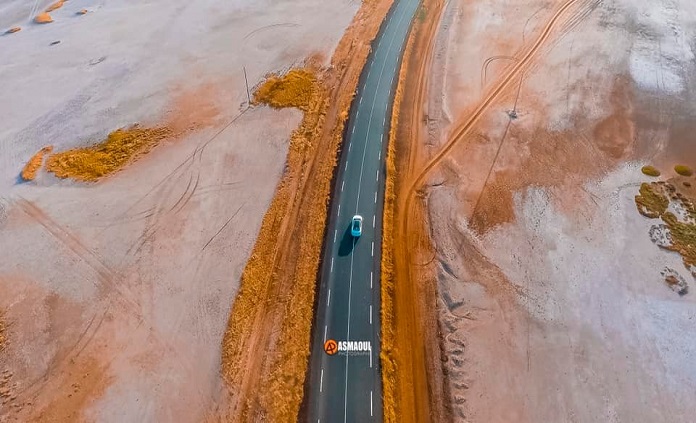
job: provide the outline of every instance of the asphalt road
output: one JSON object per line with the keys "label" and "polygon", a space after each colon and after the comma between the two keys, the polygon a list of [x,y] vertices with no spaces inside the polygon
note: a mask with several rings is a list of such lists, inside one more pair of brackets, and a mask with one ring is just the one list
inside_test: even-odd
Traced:
{"label": "asphalt road", "polygon": [[[380,31],[362,75],[358,92],[352,107],[338,171],[324,248],[310,363],[310,371],[306,408],[309,422],[382,422],[382,397],[379,355],[380,337],[380,288],[381,224],[384,194],[385,158],[391,109],[402,53],[411,23],[419,4],[419,0],[396,0]],[[362,237],[355,239],[350,235],[350,221],[358,213],[364,220]],[[337,352],[330,354],[325,351],[325,346],[333,353],[331,340],[336,341]]]}

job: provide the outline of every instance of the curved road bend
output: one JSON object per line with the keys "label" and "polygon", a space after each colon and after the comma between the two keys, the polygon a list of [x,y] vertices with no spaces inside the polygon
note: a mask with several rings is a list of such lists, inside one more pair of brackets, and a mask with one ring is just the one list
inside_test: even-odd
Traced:
{"label": "curved road bend", "polygon": [[[411,23],[419,4],[419,0],[396,0],[373,45],[373,50],[362,73],[360,86],[352,108],[340,161],[324,247],[310,363],[306,408],[309,422],[345,423],[382,422],[382,398],[379,354],[380,338],[380,291],[381,223],[383,206],[386,145],[391,106],[402,53]],[[355,241],[350,234],[350,222],[354,214],[361,214],[364,220],[362,236]],[[331,349],[334,345],[331,340],[336,341],[337,352],[332,355],[325,353],[325,343]]]}

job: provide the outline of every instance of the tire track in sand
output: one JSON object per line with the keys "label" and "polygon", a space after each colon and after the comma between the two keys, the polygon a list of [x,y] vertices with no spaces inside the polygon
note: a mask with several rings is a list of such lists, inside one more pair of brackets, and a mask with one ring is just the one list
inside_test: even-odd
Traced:
{"label": "tire track in sand", "polygon": [[529,64],[534,55],[549,38],[553,30],[565,12],[577,3],[584,0],[568,0],[561,7],[551,18],[535,42],[511,69],[501,82],[497,84],[465,122],[454,130],[454,134],[443,147],[423,168],[409,188],[409,199],[411,199],[417,188],[423,181],[428,174],[451,150],[469,131],[487,110],[490,106],[510,84]]}
{"label": "tire track in sand", "polygon": [[[568,10],[577,4],[587,2],[587,0],[566,0],[551,17],[535,41],[514,64],[500,82],[493,86],[487,95],[465,122],[455,128],[453,134],[441,150],[418,171],[414,166],[418,160],[418,142],[412,142],[409,150],[413,150],[407,160],[409,164],[407,174],[418,175],[414,177],[407,176],[404,184],[406,188],[396,207],[395,221],[396,231],[394,242],[395,278],[404,282],[400,282],[402,295],[395,298],[395,308],[403,308],[408,305],[413,305],[414,299],[421,295],[421,282],[415,281],[412,267],[413,259],[412,254],[421,243],[409,236],[416,213],[413,209],[413,202],[425,179],[428,175],[466,135],[493,103],[530,64],[532,59],[550,37],[554,29],[561,23],[565,23],[567,19],[562,19]],[[428,382],[423,381],[418,375],[419,367],[425,370],[429,367],[426,362],[418,363],[424,360],[425,339],[414,339],[407,338],[415,342],[414,349],[420,353],[418,357],[411,360],[411,369],[405,369],[401,371],[413,371],[413,385],[411,395],[407,392],[400,393],[407,396],[403,400],[418,392],[429,392]],[[407,327],[411,333],[419,327],[417,312],[411,308],[410,312],[404,313],[398,332],[404,331]],[[424,93],[421,89],[418,96],[421,101]],[[412,123],[419,116],[411,116]],[[417,132],[410,135],[417,140]],[[418,82],[422,82],[421,74]]]}

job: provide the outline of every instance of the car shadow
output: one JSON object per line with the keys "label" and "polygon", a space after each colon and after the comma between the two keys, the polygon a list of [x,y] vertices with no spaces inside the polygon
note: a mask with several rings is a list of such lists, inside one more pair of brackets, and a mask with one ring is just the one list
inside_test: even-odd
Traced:
{"label": "car shadow", "polygon": [[356,243],[358,239],[354,238],[351,234],[351,227],[350,222],[345,229],[341,237],[341,242],[340,240],[338,255],[341,256],[346,256],[350,254],[354,248]]}

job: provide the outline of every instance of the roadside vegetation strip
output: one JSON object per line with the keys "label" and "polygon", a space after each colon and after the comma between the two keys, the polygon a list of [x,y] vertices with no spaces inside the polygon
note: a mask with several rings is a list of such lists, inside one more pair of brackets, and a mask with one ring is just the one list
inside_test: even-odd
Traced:
{"label": "roadside vegetation strip", "polygon": [[[422,110],[438,27],[445,3],[441,0],[424,0],[420,7],[419,18],[411,30],[401,66],[391,126],[389,153],[387,159],[387,190],[385,205],[383,250],[382,299],[383,318],[382,327],[384,410],[385,422],[409,422],[432,421],[446,422],[450,420],[444,405],[449,400],[444,397],[444,390],[435,311],[430,305],[434,303],[435,287],[420,283],[415,272],[410,274],[407,268],[413,264],[409,259],[405,244],[416,239],[428,239],[423,224],[408,235],[399,232],[404,215],[404,198],[416,168],[423,114]],[[422,245],[418,243],[414,246],[420,250]],[[413,214],[411,219],[419,219]],[[399,347],[407,344],[408,348]]]}
{"label": "roadside vegetation strip", "polygon": [[[291,71],[288,75],[272,75],[256,90],[255,103],[265,103],[277,108],[286,107],[297,107],[306,111],[299,128],[292,132],[287,160],[287,171],[279,185],[268,211],[264,217],[258,239],[242,276],[241,287],[233,306],[223,344],[222,372],[230,384],[241,384],[245,370],[243,355],[259,353],[249,349],[260,345],[251,345],[250,340],[261,318],[258,308],[270,305],[270,301],[282,301],[272,295],[278,292],[275,277],[276,259],[279,247],[278,237],[281,232],[281,225],[287,214],[295,188],[290,182],[301,176],[308,156],[313,155],[311,138],[318,132],[326,105],[327,93],[312,71],[305,69]],[[315,278],[296,278],[286,308],[281,333],[279,355],[284,358],[283,365],[274,367],[274,373],[284,378],[273,382],[269,393],[255,392],[266,411],[273,414],[273,421],[288,421],[288,416],[297,415],[302,398],[302,384],[306,367],[306,358],[301,355],[304,351],[309,351],[309,329],[311,325]],[[297,241],[312,266],[311,255],[306,251],[313,240],[304,235]],[[242,421],[252,420],[253,409],[243,404]],[[314,224],[313,218],[316,210],[308,210],[306,219]],[[305,86],[306,81],[312,81],[313,87]],[[324,231],[319,219],[316,226]]]}
{"label": "roadside vegetation strip", "polygon": [[117,172],[133,161],[150,151],[163,140],[172,136],[172,131],[166,127],[145,128],[135,125],[129,128],[122,128],[110,133],[104,141],[92,146],[73,149],[53,154],[46,160],[46,169],[60,178],[68,178],[85,182],[93,182]]}
{"label": "roadside vegetation strip", "polygon": [[[272,395],[266,407],[271,413],[271,422],[296,421],[303,398],[303,388],[311,347],[311,330],[314,313],[314,301],[316,293],[316,282],[327,217],[326,212],[334,168],[336,164],[335,155],[326,155],[333,158],[319,161],[315,179],[317,195],[311,197],[309,206],[304,217],[308,223],[298,242],[299,255],[302,259],[298,261],[294,273],[294,285],[287,302],[279,343],[278,354],[273,361],[272,368],[263,384]],[[334,136],[328,150],[336,152],[341,138]],[[345,118],[337,124],[342,128]]]}
{"label": "roadside vegetation strip", "polygon": [[[242,276],[241,287],[234,303],[223,342],[222,373],[230,386],[235,403],[231,404],[232,421],[297,422],[302,400],[309,356],[314,301],[321,249],[323,244],[328,203],[340,145],[349,108],[357,87],[361,71],[367,61],[370,43],[377,33],[382,19],[393,0],[364,1],[335,50],[329,69],[316,69],[316,84],[312,89],[311,100],[300,126],[291,136],[286,168],[270,207],[263,220],[256,244]],[[308,93],[303,89],[294,89],[298,83],[277,75],[271,83],[284,94],[273,94],[274,102],[288,94],[282,87],[292,87],[296,93]],[[281,102],[300,107],[291,97]],[[287,75],[302,75],[300,70]]]}
{"label": "roadside vegetation strip", "polygon": [[26,181],[31,181],[35,179],[37,174],[43,163],[44,155],[52,152],[53,148],[52,146],[46,146],[33,155],[22,170],[21,175],[22,179]]}
{"label": "roadside vegetation strip", "polygon": [[404,87],[408,66],[410,62],[415,36],[412,32],[408,38],[404,51],[392,108],[386,160],[385,196],[383,212],[383,219],[381,269],[380,281],[381,287],[381,346],[380,355],[382,370],[383,408],[383,419],[385,423],[394,423],[398,422],[397,416],[399,415],[397,406],[398,386],[398,377],[397,367],[394,304],[395,287],[394,270],[394,214],[396,199],[396,191],[397,169],[396,165],[397,155],[396,145],[399,122],[399,113],[404,95]]}
{"label": "roadside vegetation strip", "polygon": [[[395,308],[399,314],[397,332],[398,342],[403,342],[401,337],[420,343],[413,348],[413,356],[400,357],[399,373],[401,378],[410,377],[400,383],[398,405],[409,409],[408,415],[400,410],[400,421],[425,421],[433,418],[430,413],[443,414],[435,419],[447,419],[447,408],[443,398],[438,398],[446,387],[443,375],[436,375],[435,361],[439,358],[435,353],[435,343],[432,338],[437,338],[437,316],[432,316],[432,303],[423,304],[436,288],[425,284],[419,286],[418,275],[420,269],[416,268],[414,259],[422,246],[421,234],[427,240],[427,233],[422,227],[425,222],[423,203],[416,200],[429,174],[469,132],[487,110],[525,69],[559,24],[566,12],[582,0],[568,0],[558,7],[533,44],[522,52],[519,59],[501,80],[490,89],[473,113],[453,129],[452,135],[440,149],[422,165],[409,170],[409,174],[400,184],[406,184],[399,192],[399,202],[396,209],[395,218],[394,262],[395,274],[399,281],[399,290],[395,300]],[[412,151],[417,147],[420,126],[415,126],[409,135]],[[424,396],[428,397],[430,402],[410,405]],[[417,100],[413,107],[417,109],[421,107]],[[426,340],[417,340],[419,333],[421,338],[431,338]],[[422,120],[422,115],[413,114],[418,119]],[[438,381],[433,378],[442,376]]]}

